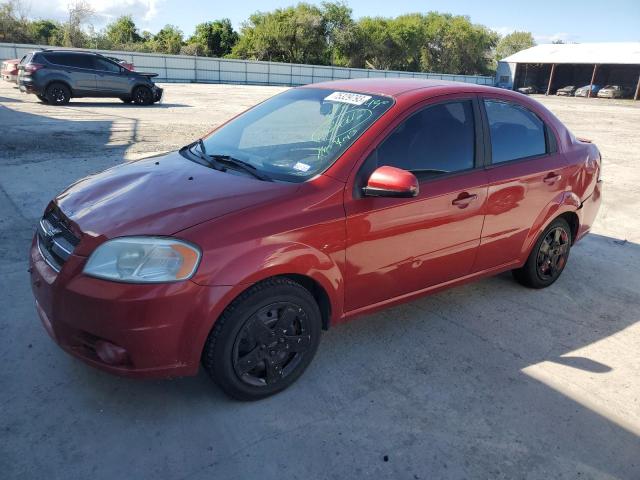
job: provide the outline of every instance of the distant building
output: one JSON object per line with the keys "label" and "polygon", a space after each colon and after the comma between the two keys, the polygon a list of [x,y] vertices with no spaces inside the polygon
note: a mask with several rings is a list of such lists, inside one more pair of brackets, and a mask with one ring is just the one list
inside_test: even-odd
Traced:
{"label": "distant building", "polygon": [[570,85],[578,87],[592,84],[597,85],[620,85],[626,90],[626,97],[640,98],[640,41],[620,43],[547,44],[540,45],[518,52],[499,61],[496,76],[496,83],[503,88],[516,89],[533,85],[537,91],[553,94],[560,88]]}

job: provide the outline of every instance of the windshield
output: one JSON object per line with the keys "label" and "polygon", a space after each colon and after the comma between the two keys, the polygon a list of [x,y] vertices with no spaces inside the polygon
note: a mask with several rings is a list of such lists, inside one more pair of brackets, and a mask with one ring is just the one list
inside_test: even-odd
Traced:
{"label": "windshield", "polygon": [[246,112],[204,139],[205,152],[210,155],[234,157],[249,164],[273,179],[294,182],[301,182],[325,170],[370,126],[393,104],[393,100],[387,97],[313,88],[301,88],[289,90],[268,100]]}

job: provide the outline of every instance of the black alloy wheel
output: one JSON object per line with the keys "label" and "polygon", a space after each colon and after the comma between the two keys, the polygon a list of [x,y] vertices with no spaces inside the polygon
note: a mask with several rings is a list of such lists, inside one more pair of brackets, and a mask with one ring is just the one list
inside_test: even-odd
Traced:
{"label": "black alloy wheel", "polygon": [[271,385],[283,380],[294,371],[301,362],[311,343],[308,326],[308,320],[306,314],[302,308],[292,302],[279,302],[265,306],[250,317],[239,333],[234,344],[232,361],[235,372],[242,381],[250,385],[257,386]]}
{"label": "black alloy wheel", "polygon": [[538,251],[537,260],[537,272],[539,276],[543,281],[547,281],[559,275],[566,263],[570,246],[570,233],[565,230],[562,226],[558,226],[547,233],[542,242]]}
{"label": "black alloy wheel", "polygon": [[283,390],[296,381],[311,362],[319,345],[322,327],[322,317],[316,300],[309,290],[300,284],[286,277],[274,277],[255,284],[247,289],[232,302],[215,322],[202,352],[202,364],[215,383],[231,397],[242,400],[255,400],[267,397]]}
{"label": "black alloy wheel", "polygon": [[54,83],[47,88],[45,97],[50,104],[58,105],[62,105],[67,104],[70,100],[71,95],[68,87],[63,84],[59,83]]}
{"label": "black alloy wheel", "polygon": [[543,288],[551,285],[557,280],[567,264],[572,243],[572,230],[565,218],[559,217],[554,220],[543,232],[539,237],[523,267],[512,271],[514,277],[519,283],[532,288]]}
{"label": "black alloy wheel", "polygon": [[133,100],[136,104],[141,105],[149,105],[153,103],[153,94],[149,88],[142,86],[138,86],[133,92]]}

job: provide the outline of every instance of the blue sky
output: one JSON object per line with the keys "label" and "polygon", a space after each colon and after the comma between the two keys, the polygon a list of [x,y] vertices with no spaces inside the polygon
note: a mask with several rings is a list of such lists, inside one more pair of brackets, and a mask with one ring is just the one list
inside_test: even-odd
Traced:
{"label": "blue sky", "polygon": [[[555,39],[578,42],[640,41],[640,0],[617,0],[613,2],[589,0],[537,0],[522,2],[499,0],[482,1],[478,0],[349,0],[348,4],[353,10],[355,17],[368,16],[395,16],[403,13],[437,11],[468,15],[474,23],[483,24],[503,34],[516,30],[531,31],[539,43],[547,43]],[[257,10],[265,11],[298,3],[294,1],[259,0],[88,0],[96,12],[93,23],[98,29],[110,20],[122,14],[132,14],[140,28],[155,32],[168,23],[178,25],[188,37],[193,31],[195,24],[208,20],[229,17],[237,28],[252,13]],[[51,17],[63,19],[65,10],[70,0],[22,0],[31,17]]]}

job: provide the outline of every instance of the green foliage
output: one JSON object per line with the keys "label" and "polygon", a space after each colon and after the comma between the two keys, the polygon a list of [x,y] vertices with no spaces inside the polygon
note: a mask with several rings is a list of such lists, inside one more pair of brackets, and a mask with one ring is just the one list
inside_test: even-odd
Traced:
{"label": "green foliage", "polygon": [[137,28],[131,16],[129,15],[125,15],[120,17],[113,22],[107,25],[104,35],[110,44],[116,47],[126,44],[140,42],[142,39],[138,33]]}
{"label": "green foliage", "polygon": [[192,48],[183,51],[190,51],[190,54],[196,55],[219,57],[223,57],[231,53],[233,46],[238,42],[238,34],[234,30],[229,19],[224,19],[201,23],[197,25],[193,36],[189,38],[188,43]]}
{"label": "green foliage", "polygon": [[29,21],[20,11],[20,0],[5,0],[0,6],[0,41],[45,44],[147,52],[223,57],[368,68],[465,74],[490,74],[495,67],[495,57],[500,58],[535,44],[529,32],[515,32],[501,39],[497,34],[484,26],[472,23],[468,17],[435,12],[406,14],[396,17],[364,17],[354,21],[351,8],[345,3],[326,1],[318,5],[303,3],[267,12],[256,12],[243,24],[240,33],[235,31],[229,19],[205,21],[196,26],[194,34],[185,41],[183,34],[176,26],[167,25],[154,35],[147,31],[140,33],[130,15],[121,16],[98,33],[86,28],[93,13],[85,0],[76,0],[70,5],[68,21],[61,24],[48,20]]}
{"label": "green foliage", "polygon": [[233,50],[233,56],[241,58],[298,63],[327,64],[327,41],[323,11],[316,6],[304,3],[300,3],[294,7],[280,8],[270,12],[257,12],[251,15],[248,21],[243,24],[239,40]]}
{"label": "green foliage", "polygon": [[34,43],[41,44],[57,44],[61,42],[63,35],[63,28],[60,23],[49,20],[35,20],[28,24],[27,29],[29,40]]}
{"label": "green foliage", "polygon": [[515,31],[503,37],[498,43],[496,50],[496,57],[498,61],[520,51],[535,46],[536,44],[531,33],[529,32],[525,32]]}
{"label": "green foliage", "polygon": [[175,26],[171,25],[166,25],[153,37],[152,44],[152,49],[157,52],[172,54],[179,54],[183,43],[183,32]]}

